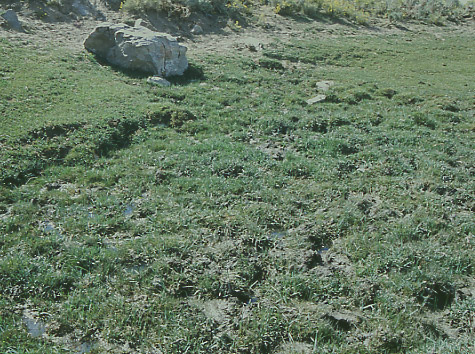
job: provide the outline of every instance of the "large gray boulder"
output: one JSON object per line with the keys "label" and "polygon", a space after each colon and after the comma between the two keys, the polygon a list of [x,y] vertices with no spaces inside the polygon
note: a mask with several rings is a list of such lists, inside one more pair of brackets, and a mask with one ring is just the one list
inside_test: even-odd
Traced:
{"label": "large gray boulder", "polygon": [[7,27],[8,27],[18,32],[25,32],[22,25],[17,16],[16,12],[10,9],[0,15],[6,22]]}
{"label": "large gray boulder", "polygon": [[182,75],[189,65],[186,56],[187,48],[179,44],[176,39],[166,34],[155,32],[148,29],[142,26],[133,27],[123,24],[102,23],[89,36],[84,43],[85,48],[111,64],[127,69],[137,70],[159,76],[163,77],[167,77],[175,75]]}

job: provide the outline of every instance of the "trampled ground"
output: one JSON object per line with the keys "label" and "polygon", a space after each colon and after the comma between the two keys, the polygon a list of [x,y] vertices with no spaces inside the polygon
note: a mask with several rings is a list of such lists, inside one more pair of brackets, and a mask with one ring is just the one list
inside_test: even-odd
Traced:
{"label": "trampled ground", "polygon": [[[472,353],[475,333],[474,114],[475,43],[472,24],[442,28],[409,24],[404,29],[392,27],[358,28],[351,25],[270,17],[246,28],[224,27],[215,33],[186,39],[191,67],[184,78],[173,78],[171,88],[149,87],[145,77],[104,66],[80,49],[81,40],[63,39],[66,45],[54,46],[54,34],[6,34],[0,41],[0,320],[0,353]],[[57,24],[86,33],[95,23]]]}

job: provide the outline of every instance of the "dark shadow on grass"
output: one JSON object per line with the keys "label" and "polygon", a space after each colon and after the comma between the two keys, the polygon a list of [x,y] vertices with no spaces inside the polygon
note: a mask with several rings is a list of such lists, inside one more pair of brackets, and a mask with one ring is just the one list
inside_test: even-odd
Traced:
{"label": "dark shadow on grass", "polygon": [[201,81],[205,81],[206,77],[203,68],[193,63],[190,63],[187,69],[183,75],[179,75],[168,77],[167,80],[176,85],[184,86],[189,84],[193,82]]}
{"label": "dark shadow on grass", "polygon": [[338,24],[353,28],[354,29],[358,28],[359,26],[355,24],[344,18],[341,18],[326,14],[321,13],[317,13],[311,16],[303,14],[300,14],[289,14],[284,17],[291,18],[294,22],[305,23],[320,22],[326,24]]}
{"label": "dark shadow on grass", "polygon": [[317,17],[313,18],[302,14],[290,14],[285,16],[285,17],[289,18],[296,22],[301,23],[311,23],[318,19]]}
{"label": "dark shadow on grass", "polygon": [[321,18],[326,20],[326,22],[329,22],[333,24],[337,24],[352,28],[353,29],[357,29],[359,26],[355,24],[344,18],[339,18],[329,15],[322,15]]}
{"label": "dark shadow on grass", "polygon": [[[47,126],[30,135],[28,139],[18,140],[17,146],[21,146],[25,153],[17,157],[20,162],[0,171],[0,186],[13,188],[27,183],[29,179],[40,176],[43,171],[50,166],[88,164],[100,157],[109,157],[111,153],[129,147],[132,143],[133,136],[138,130],[161,124],[179,130],[184,123],[197,118],[191,112],[171,105],[159,106],[154,110],[141,117],[118,117],[92,127],[82,124],[75,126]],[[38,148],[34,142],[38,140],[49,140],[49,144],[44,148]],[[51,139],[58,136],[68,137],[69,143],[63,141]],[[74,150],[78,147],[85,146],[84,150]]]}
{"label": "dark shadow on grass", "polygon": [[[73,145],[56,145],[52,142],[47,149],[34,150],[34,141],[47,138],[42,136],[28,138],[28,143],[18,141],[20,145],[26,148],[31,146],[30,155],[23,158],[22,164],[3,171],[0,175],[0,185],[8,187],[17,187],[27,183],[29,179],[40,176],[45,169],[51,166],[63,165],[66,157],[73,150]],[[137,119],[131,118],[121,118],[123,119],[112,120],[101,126],[94,127],[94,133],[96,134],[89,139],[93,142],[93,153],[99,157],[107,157],[110,153],[130,146],[133,134],[140,128],[146,126],[146,121],[141,122]],[[77,144],[84,144],[86,141],[78,141]],[[49,131],[49,127],[46,127],[42,130]],[[69,132],[72,134],[80,129]],[[86,155],[84,161],[88,161]]]}
{"label": "dark shadow on grass", "polygon": [[[188,67],[185,71],[183,75],[176,75],[165,78],[172,83],[176,85],[187,85],[193,82],[207,80],[202,67],[190,62]],[[119,66],[110,63],[103,58],[96,55],[94,55],[94,59],[99,65],[103,66],[107,66],[111,68],[114,72],[120,73],[131,78],[138,79],[144,79],[154,75],[153,73],[137,70],[125,69]]]}
{"label": "dark shadow on grass", "polygon": [[111,68],[114,72],[121,73],[131,78],[139,79],[143,79],[153,75],[153,73],[149,73],[144,71],[128,69],[125,69],[117,65],[112,64],[105,59],[97,55],[94,55],[94,59],[99,65],[103,66],[107,66]]}
{"label": "dark shadow on grass", "polygon": [[398,29],[402,31],[409,32],[411,32],[409,31],[411,30],[406,27],[400,24],[396,23],[392,23],[393,26]]}

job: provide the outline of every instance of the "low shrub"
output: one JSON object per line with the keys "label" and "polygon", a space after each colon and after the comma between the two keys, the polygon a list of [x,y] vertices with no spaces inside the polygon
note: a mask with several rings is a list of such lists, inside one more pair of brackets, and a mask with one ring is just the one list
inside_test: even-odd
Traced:
{"label": "low shrub", "polygon": [[462,5],[459,0],[320,0],[273,0],[267,1],[245,0],[125,0],[121,2],[120,9],[135,14],[153,11],[165,14],[169,17],[187,18],[193,13],[201,13],[217,15],[223,15],[233,18],[237,18],[247,15],[252,15],[254,8],[268,4],[273,7],[275,13],[284,16],[294,16],[303,14],[312,18],[330,17],[336,19],[346,19],[362,25],[368,24],[372,17],[386,18],[393,22],[398,22],[406,20],[417,20],[442,26],[446,21],[458,22],[473,9],[469,4]]}
{"label": "low shrub", "polygon": [[245,0],[177,0],[173,1],[169,0],[124,0],[120,8],[125,11],[132,13],[140,13],[150,11],[155,11],[167,14],[170,17],[188,17],[193,12],[199,12],[207,14],[220,15],[227,15],[231,17],[235,17],[240,14],[250,14],[253,1]]}
{"label": "low shrub", "polygon": [[372,17],[378,17],[387,18],[392,22],[397,22],[410,19],[423,21],[429,23],[440,25],[444,24],[447,20],[457,22],[468,13],[472,8],[468,5],[462,5],[459,0],[389,0],[385,1],[379,0],[273,0],[271,3],[277,13],[281,15],[295,15],[301,13],[313,18],[325,16],[329,16],[333,18],[344,18],[360,24],[367,24]]}

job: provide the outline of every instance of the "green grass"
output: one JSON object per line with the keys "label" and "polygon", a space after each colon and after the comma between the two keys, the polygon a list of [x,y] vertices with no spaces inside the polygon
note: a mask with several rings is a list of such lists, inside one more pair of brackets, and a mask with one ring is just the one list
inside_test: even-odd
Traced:
{"label": "green grass", "polygon": [[[443,33],[444,42],[430,34],[323,38],[310,29],[306,38],[297,44],[276,41],[266,47],[261,57],[207,55],[190,57],[192,68],[184,78],[174,78],[172,88],[149,87],[143,78],[101,66],[92,56],[55,50],[41,52],[31,47],[21,48],[4,40],[0,41],[1,148],[0,223],[0,352],[59,353],[76,350],[79,345],[93,345],[92,353],[138,352],[191,353],[276,353],[297,344],[319,353],[471,353],[474,348],[474,154],[473,37]],[[25,310],[33,311],[35,321],[44,323],[50,339],[28,335],[24,322]],[[322,80],[334,80],[325,101],[307,106],[306,100],[318,94],[316,84]]]}
{"label": "green grass", "polygon": [[[141,127],[163,123],[174,126],[181,124],[180,120],[193,119],[187,112],[174,109],[171,105],[161,106],[152,104],[149,96],[143,94],[143,90],[137,86],[137,79],[133,79],[123,73],[117,72],[118,77],[111,76],[114,70],[100,66],[93,57],[86,53],[74,54],[58,51],[40,53],[31,58],[31,49],[22,49],[2,41],[2,54],[6,59],[2,67],[1,95],[3,116],[0,139],[1,149],[1,170],[0,181],[6,184],[17,185],[38,174],[47,166],[58,163],[73,164],[86,158],[90,160],[106,154],[111,150],[127,145],[131,135]],[[24,58],[19,66],[17,57]],[[136,101],[134,105],[128,104],[132,100]],[[40,64],[41,70],[35,69]]]}

